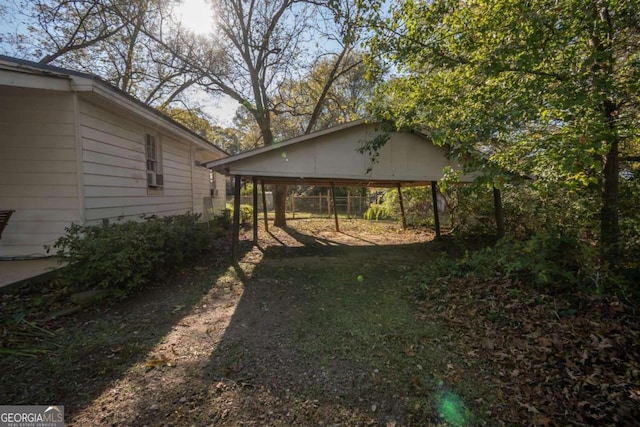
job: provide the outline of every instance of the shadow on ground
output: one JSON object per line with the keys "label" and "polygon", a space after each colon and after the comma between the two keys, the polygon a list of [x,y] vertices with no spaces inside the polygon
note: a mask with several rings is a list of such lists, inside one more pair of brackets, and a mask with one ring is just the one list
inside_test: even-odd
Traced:
{"label": "shadow on ground", "polygon": [[[37,355],[33,357],[20,357],[12,354],[10,348],[2,348],[0,355],[0,402],[13,405],[52,404],[64,405],[66,421],[71,421],[79,413],[91,406],[107,392],[113,392],[114,385],[135,371],[148,371],[158,364],[153,352],[180,323],[183,318],[214,288],[219,277],[225,274],[225,270],[215,271],[202,265],[183,270],[171,277],[170,281],[150,285],[122,302],[113,301],[100,303],[75,315],[47,321],[37,321],[38,328],[30,339],[30,347]],[[90,424],[105,424],[113,417],[108,414],[92,420]],[[226,263],[215,256],[217,263]]]}
{"label": "shadow on ground", "polygon": [[[177,362],[177,367],[164,365],[136,380],[133,387],[148,393],[128,401],[129,417],[118,419],[127,423],[178,425],[258,425],[262,426],[319,425],[440,425],[436,401],[450,391],[441,379],[452,357],[439,344],[438,337],[443,334],[438,325],[416,321],[414,307],[402,278],[414,263],[431,259],[440,253],[440,244],[432,242],[386,245],[349,246],[337,238],[328,238],[287,228],[270,237],[281,244],[252,249],[230,271],[229,280],[221,283],[213,299],[204,298],[196,308],[197,316],[188,316],[181,321],[196,335],[190,339],[184,336],[176,344],[190,349],[171,347],[179,355],[190,352],[200,356]],[[228,318],[208,311],[214,303],[216,312],[228,308]]]}
{"label": "shadow on ground", "polygon": [[261,230],[261,240],[277,241],[254,248],[243,240],[241,262],[221,271],[205,270],[184,272],[164,286],[137,296],[123,304],[92,310],[60,323],[53,351],[34,360],[4,359],[0,401],[15,404],[65,404],[68,425],[230,425],[288,426],[293,425],[438,425],[437,400],[456,393],[443,380],[454,356],[445,351],[438,338],[446,333],[438,324],[416,320],[412,299],[403,278],[413,265],[439,257],[446,245],[425,240],[406,244],[384,245],[358,232],[323,235],[291,228],[274,230],[271,236]]}

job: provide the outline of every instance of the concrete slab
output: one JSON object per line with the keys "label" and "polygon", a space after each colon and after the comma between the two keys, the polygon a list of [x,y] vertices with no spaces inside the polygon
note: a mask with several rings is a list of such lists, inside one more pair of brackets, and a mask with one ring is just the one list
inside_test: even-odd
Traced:
{"label": "concrete slab", "polygon": [[58,270],[64,267],[65,264],[61,263],[59,258],[53,257],[45,258],[22,260],[0,260],[0,291],[6,291],[12,288],[28,281],[46,280],[50,276],[54,274]]}

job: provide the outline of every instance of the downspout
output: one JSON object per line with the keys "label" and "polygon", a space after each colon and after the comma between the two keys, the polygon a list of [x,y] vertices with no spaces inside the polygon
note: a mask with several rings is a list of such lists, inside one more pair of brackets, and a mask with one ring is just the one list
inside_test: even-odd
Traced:
{"label": "downspout", "polygon": [[86,218],[85,187],[83,165],[83,154],[82,131],[79,94],[72,87],[71,89],[73,97],[74,119],[75,140],[77,185],[78,209],[79,217],[82,225],[86,225]]}
{"label": "downspout", "polygon": [[[195,194],[194,181],[195,157],[194,155],[195,147],[189,142],[190,161],[191,183],[190,181],[191,201],[192,208],[191,209],[191,213],[195,214]],[[204,219],[204,211],[202,217]]]}

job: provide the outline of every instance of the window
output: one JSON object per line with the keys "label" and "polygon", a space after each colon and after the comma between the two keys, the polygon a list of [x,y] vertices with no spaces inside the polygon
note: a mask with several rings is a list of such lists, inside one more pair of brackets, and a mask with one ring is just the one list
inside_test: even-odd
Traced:
{"label": "window", "polygon": [[147,182],[148,188],[162,188],[163,184],[163,177],[161,167],[160,148],[155,136],[150,134],[145,134],[145,141],[146,162]]}

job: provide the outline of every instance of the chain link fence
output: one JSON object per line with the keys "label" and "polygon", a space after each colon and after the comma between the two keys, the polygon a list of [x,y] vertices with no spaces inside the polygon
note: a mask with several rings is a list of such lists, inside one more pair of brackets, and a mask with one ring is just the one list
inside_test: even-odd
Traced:
{"label": "chain link fence", "polygon": [[[287,200],[287,216],[295,218],[318,217],[331,217],[334,213],[334,208],[332,199],[330,193],[320,193],[322,194],[308,196],[288,195]],[[362,218],[369,206],[370,202],[369,197],[365,196],[356,196],[348,194],[345,196],[336,196],[335,207],[338,214],[351,218]],[[270,214],[273,210],[273,193],[268,191],[265,195],[267,205],[267,209]],[[253,196],[241,196],[241,204],[246,204],[253,207]],[[258,209],[261,214],[263,210],[262,195],[258,196]],[[233,203],[233,196],[227,196],[227,203]]]}

